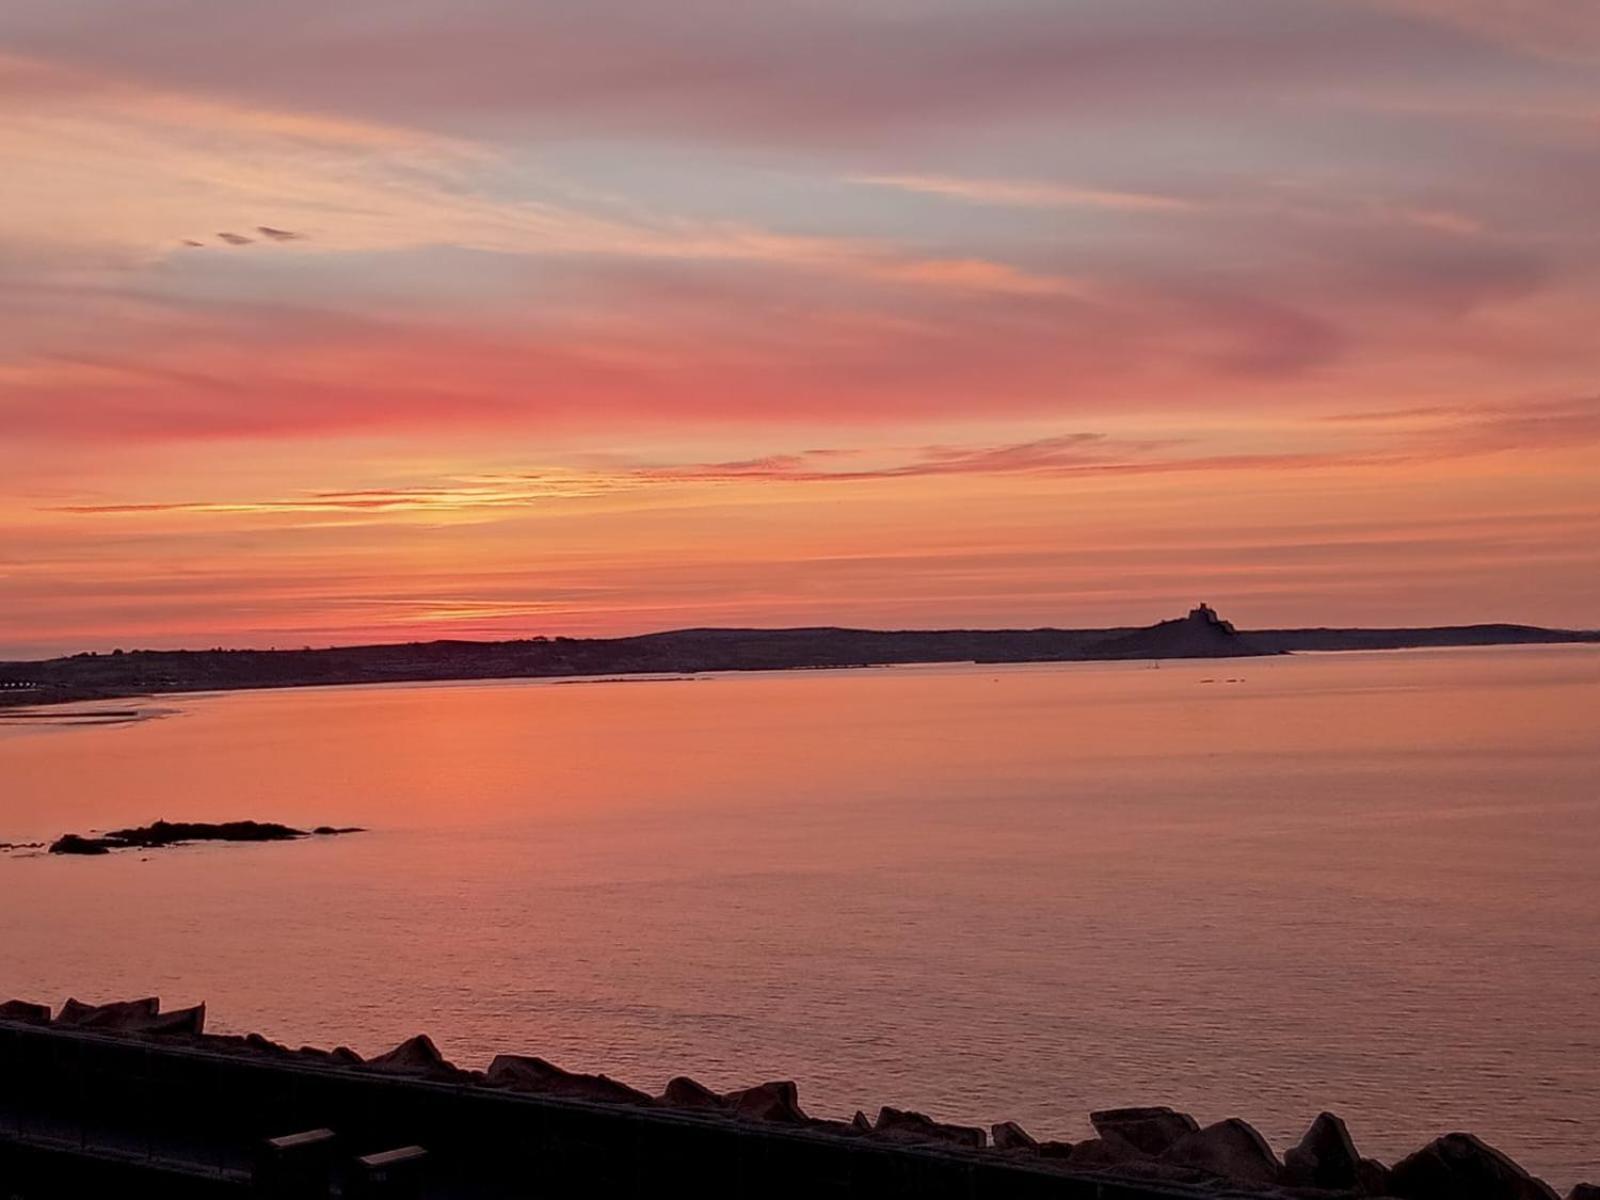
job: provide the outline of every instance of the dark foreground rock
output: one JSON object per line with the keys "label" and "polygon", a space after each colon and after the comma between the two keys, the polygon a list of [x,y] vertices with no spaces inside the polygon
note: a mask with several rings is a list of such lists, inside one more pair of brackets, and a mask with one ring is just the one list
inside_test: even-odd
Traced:
{"label": "dark foreground rock", "polygon": [[67,1027],[129,1032],[134,1031],[143,1023],[156,1017],[159,1010],[159,1000],[153,996],[132,1000],[93,1005],[70,998],[65,1002],[55,1020],[55,1024]]}
{"label": "dark foreground rock", "polygon": [[1285,1153],[1284,1160],[1284,1180],[1294,1186],[1338,1190],[1353,1190],[1359,1187],[1361,1174],[1360,1158],[1344,1122],[1333,1114],[1325,1112],[1318,1116],[1297,1145]]}
{"label": "dark foreground rock", "polygon": [[773,1081],[747,1088],[723,1093],[718,1093],[689,1077],[679,1075],[668,1082],[661,1098],[661,1104],[686,1110],[717,1112],[749,1119],[795,1125],[820,1124],[804,1112],[799,1105],[797,1085],[792,1081]]}
{"label": "dark foreground rock", "polygon": [[799,1107],[797,1085],[792,1081],[771,1081],[751,1087],[725,1093],[722,1098],[728,1109],[736,1115],[749,1119],[791,1124],[807,1124],[811,1118]]}
{"label": "dark foreground rock", "polygon": [[1447,1133],[1394,1165],[1390,1173],[1389,1192],[1402,1200],[1560,1200],[1554,1189],[1522,1168],[1508,1157],[1469,1133]]}
{"label": "dark foreground rock", "polygon": [[428,1036],[419,1034],[403,1042],[393,1050],[369,1059],[362,1065],[362,1069],[390,1074],[413,1076],[441,1082],[472,1082],[475,1074],[462,1069],[447,1061]]}
{"label": "dark foreground rock", "polygon": [[1039,1151],[1039,1143],[1016,1122],[1007,1121],[993,1124],[990,1131],[992,1144],[999,1150],[1017,1150],[1035,1153]]}
{"label": "dark foreground rock", "polygon": [[1199,1126],[1193,1117],[1164,1106],[1142,1106],[1092,1112],[1089,1120],[1100,1138],[1120,1139],[1146,1155],[1159,1156],[1181,1138],[1197,1130]]}
{"label": "dark foreground rock", "polygon": [[652,1104],[653,1098],[603,1074],[594,1075],[569,1072],[535,1056],[499,1055],[493,1059],[485,1075],[485,1081],[489,1086],[504,1087],[512,1090],[611,1103]]}
{"label": "dark foreground rock", "polygon": [[1088,1170],[1101,1170],[1121,1167],[1129,1164],[1153,1161],[1152,1156],[1128,1141],[1114,1135],[1097,1137],[1069,1145],[1065,1157],[1075,1167]]}
{"label": "dark foreground rock", "polygon": [[1173,1143],[1159,1158],[1163,1163],[1196,1169],[1235,1183],[1268,1186],[1278,1183],[1282,1174],[1282,1166],[1270,1146],[1254,1127],[1236,1118],[1230,1118],[1185,1135]]}
{"label": "dark foreground rock", "polygon": [[[152,849],[199,841],[250,842],[269,842],[295,840],[311,836],[306,831],[276,823],[247,820],[219,823],[173,822],[159,820],[150,825],[109,831],[103,835],[92,837],[67,833],[50,845],[49,853],[68,855],[99,855],[122,849]],[[338,835],[365,831],[357,827],[318,826],[314,832],[318,835]]]}
{"label": "dark foreground rock", "polygon": [[110,853],[110,847],[101,839],[93,839],[74,834],[65,834],[49,846],[49,853],[61,855],[104,855]]}
{"label": "dark foreground rock", "polygon": [[0,1020],[4,1020],[33,1025],[48,1025],[52,1019],[50,1007],[19,1000],[8,1000],[0,1004]]}
{"label": "dark foreground rock", "polygon": [[[349,1049],[289,1048],[262,1035],[206,1035],[204,1004],[164,1012],[154,997],[93,1004],[70,997],[52,1019],[49,1007],[18,1000],[0,1002],[5,1038],[62,1036],[88,1054],[114,1037],[136,1042],[137,1056],[158,1055],[157,1040],[179,1048],[299,1066],[449,1084],[461,1089],[497,1089],[571,1100],[631,1106],[632,1114],[615,1112],[616,1119],[645,1119],[667,1107],[707,1115],[702,1129],[727,1130],[745,1121],[790,1126],[761,1134],[781,1138],[794,1131],[852,1139],[881,1139],[883,1154],[928,1154],[930,1161],[988,1158],[994,1171],[1076,1175],[1091,1186],[1118,1185],[1119,1194],[1174,1194],[1256,1194],[1263,1200],[1387,1198],[1394,1200],[1558,1200],[1555,1191],[1500,1152],[1467,1133],[1449,1133],[1401,1160],[1392,1170],[1359,1154],[1342,1119],[1323,1112],[1281,1162],[1253,1126],[1234,1118],[1200,1128],[1191,1116],[1165,1107],[1105,1110],[1090,1115],[1098,1136],[1079,1142],[1039,1141],[1013,1121],[992,1125],[992,1138],[979,1128],[936,1121],[922,1113],[885,1106],[872,1123],[859,1110],[850,1122],[807,1117],[792,1081],[774,1081],[722,1094],[684,1075],[671,1080],[659,1100],[605,1075],[570,1072],[532,1055],[498,1055],[485,1071],[463,1069],[447,1061],[427,1035],[419,1035],[366,1062]],[[1600,1188],[1580,1183],[1567,1200],[1600,1200]]]}
{"label": "dark foreground rock", "polygon": [[874,1134],[887,1135],[898,1139],[949,1143],[976,1148],[984,1147],[987,1137],[982,1129],[938,1122],[919,1112],[883,1107],[873,1128]]}
{"label": "dark foreground rock", "polygon": [[661,1097],[662,1103],[671,1107],[703,1111],[726,1111],[726,1106],[720,1094],[687,1076],[678,1076],[669,1081]]}

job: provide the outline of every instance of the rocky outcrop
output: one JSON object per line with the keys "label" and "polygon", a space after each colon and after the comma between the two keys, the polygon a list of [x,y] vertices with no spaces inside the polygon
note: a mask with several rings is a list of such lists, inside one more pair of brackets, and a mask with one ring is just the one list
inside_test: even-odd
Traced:
{"label": "rocky outcrop", "polygon": [[205,1003],[193,1007],[165,1012],[160,1012],[155,1016],[135,1023],[130,1027],[131,1032],[162,1035],[181,1035],[198,1036],[203,1034],[206,1011]]}
{"label": "rocky outcrop", "polygon": [[1160,1155],[1160,1161],[1177,1166],[1192,1168],[1237,1184],[1270,1186],[1279,1182],[1283,1168],[1270,1146],[1254,1127],[1236,1118],[1229,1118],[1184,1135]]}
{"label": "rocky outcrop", "polygon": [[1324,1112],[1317,1116],[1298,1144],[1285,1153],[1284,1160],[1284,1181],[1294,1186],[1339,1190],[1353,1190],[1359,1187],[1361,1179],[1360,1159],[1344,1122],[1334,1114]]}
{"label": "rocky outcrop", "polygon": [[1199,1126],[1193,1117],[1165,1106],[1145,1106],[1096,1111],[1090,1114],[1091,1124],[1100,1138],[1115,1138],[1127,1143],[1146,1155],[1159,1156],[1181,1138],[1197,1130]]}
{"label": "rocky outcrop", "polygon": [[806,1124],[810,1119],[798,1105],[797,1085],[792,1081],[774,1081],[723,1094],[722,1099],[728,1110],[738,1116],[749,1119],[791,1124]]}
{"label": "rocky outcrop", "polygon": [[10,1000],[0,1003],[0,1020],[37,1025],[48,1025],[52,1019],[50,1007],[19,1000]]}
{"label": "rocky outcrop", "polygon": [[669,1081],[661,1098],[663,1104],[688,1110],[717,1112],[749,1119],[797,1125],[822,1123],[808,1116],[799,1106],[797,1085],[791,1081],[774,1081],[725,1093],[717,1093],[689,1077],[679,1076]]}
{"label": "rocky outcrop", "polygon": [[890,1136],[898,1140],[940,1142],[977,1148],[985,1146],[986,1138],[983,1129],[937,1122],[918,1112],[886,1107],[881,1109],[873,1128],[874,1134]]}
{"label": "rocky outcrop", "polygon": [[471,1082],[475,1074],[464,1070],[447,1061],[427,1035],[419,1034],[403,1042],[392,1050],[367,1060],[362,1066],[365,1070],[390,1074],[410,1076],[451,1083]]}
{"label": "rocky outcrop", "polygon": [[1278,652],[1260,648],[1238,634],[1233,625],[1222,619],[1207,604],[1201,604],[1182,618],[1162,622],[1095,643],[1088,651],[1089,656],[1097,658],[1199,658],[1259,656]]}
{"label": "rocky outcrop", "polygon": [[1080,1169],[1097,1170],[1121,1167],[1130,1164],[1151,1161],[1151,1156],[1130,1142],[1112,1135],[1093,1138],[1071,1145],[1067,1158],[1071,1165]]}
{"label": "rocky outcrop", "polygon": [[57,855],[80,855],[85,856],[104,855],[110,853],[110,848],[99,839],[91,839],[71,833],[64,835],[49,845],[49,853]]}
{"label": "rocky outcrop", "polygon": [[990,1132],[991,1142],[996,1149],[1022,1151],[1038,1154],[1040,1144],[1018,1124],[1010,1121],[992,1124]]}
{"label": "rocky outcrop", "polygon": [[155,1018],[159,1011],[159,1001],[155,996],[91,1006],[71,997],[64,1003],[54,1022],[59,1026],[120,1032],[136,1031],[140,1024]]}
{"label": "rocky outcrop", "polygon": [[1527,1172],[1507,1156],[1472,1135],[1458,1132],[1446,1134],[1395,1164],[1390,1173],[1389,1192],[1402,1200],[1560,1200],[1552,1187]]}
{"label": "rocky outcrop", "polygon": [[518,1091],[601,1102],[648,1105],[654,1102],[651,1097],[603,1074],[594,1075],[569,1072],[539,1057],[500,1054],[493,1059],[484,1078],[488,1085]]}
{"label": "rocky outcrop", "polygon": [[[936,1121],[923,1113],[884,1106],[874,1123],[858,1110],[851,1121],[810,1118],[800,1107],[795,1082],[778,1080],[721,1094],[685,1075],[670,1080],[659,1100],[607,1076],[572,1073],[534,1056],[500,1055],[485,1072],[464,1070],[448,1062],[425,1034],[416,1036],[367,1062],[347,1048],[294,1050],[260,1035],[206,1035],[204,1004],[163,1013],[155,997],[98,1004],[68,998],[52,1021],[48,1007],[16,1000],[0,1003],[0,1021],[144,1039],[166,1039],[204,1050],[461,1085],[479,1085],[564,1099],[674,1108],[719,1119],[770,1122],[843,1138],[874,1137],[911,1146],[941,1146],[951,1151],[979,1151],[988,1146],[1010,1158],[990,1160],[1000,1170],[1054,1166],[1134,1184],[1198,1186],[1202,1189],[1345,1198],[1380,1197],[1396,1200],[1558,1200],[1555,1191],[1500,1152],[1467,1133],[1447,1134],[1388,1168],[1359,1154],[1342,1119],[1321,1112],[1281,1164],[1259,1132],[1242,1120],[1228,1119],[1200,1128],[1193,1117],[1163,1105],[1103,1110],[1089,1114],[1097,1136],[1078,1143],[1036,1139],[1016,1122],[1002,1121],[984,1129]],[[1567,1200],[1600,1200],[1600,1188],[1584,1183],[1573,1188]],[[38,1037],[37,1033],[12,1029],[10,1037]],[[83,1039],[86,1049],[101,1038]]]}
{"label": "rocky outcrop", "polygon": [[1391,1196],[1389,1168],[1377,1160],[1363,1157],[1358,1162],[1358,1182],[1357,1189],[1366,1196],[1383,1197]]}
{"label": "rocky outcrop", "polygon": [[[63,855],[102,855],[114,850],[134,848],[147,849],[162,848],[195,841],[262,842],[297,840],[309,836],[305,831],[276,823],[247,820],[220,823],[174,822],[159,820],[150,825],[109,831],[103,835],[91,837],[67,833],[50,845],[49,853]],[[359,827],[318,826],[314,832],[320,835],[334,835],[363,832]]]}
{"label": "rocky outcrop", "polygon": [[678,1076],[669,1081],[661,1097],[661,1102],[669,1106],[688,1110],[711,1111],[726,1111],[726,1105],[720,1094],[687,1076]]}
{"label": "rocky outcrop", "polygon": [[364,1061],[361,1056],[348,1047],[338,1046],[331,1050],[308,1046],[303,1046],[292,1053],[302,1058],[335,1066],[352,1066],[361,1065]]}

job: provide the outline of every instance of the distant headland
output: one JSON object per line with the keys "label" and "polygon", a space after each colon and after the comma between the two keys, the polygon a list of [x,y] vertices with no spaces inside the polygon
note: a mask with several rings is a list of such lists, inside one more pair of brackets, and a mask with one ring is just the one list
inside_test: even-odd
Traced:
{"label": "distant headland", "polygon": [[159,693],[371,683],[406,682],[861,667],[921,663],[1007,663],[1247,657],[1301,652],[1600,642],[1600,631],[1562,630],[1515,624],[1401,628],[1313,628],[1240,631],[1203,603],[1185,616],[1144,627],[914,630],[884,631],[831,627],[781,628],[694,628],[615,638],[542,637],[488,642],[454,640],[293,650],[139,650],[81,654],[41,661],[0,662],[0,706],[91,701]]}

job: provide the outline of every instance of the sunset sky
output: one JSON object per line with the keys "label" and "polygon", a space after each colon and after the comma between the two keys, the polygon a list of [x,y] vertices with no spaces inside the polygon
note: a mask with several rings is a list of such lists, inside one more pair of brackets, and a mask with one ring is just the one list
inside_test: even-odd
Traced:
{"label": "sunset sky", "polygon": [[1517,621],[1600,626],[1600,5],[1590,0],[351,0],[8,0],[0,12],[0,658],[130,646],[275,645],[635,631],[704,624],[927,626],[1143,624],[1209,601],[1241,626]]}

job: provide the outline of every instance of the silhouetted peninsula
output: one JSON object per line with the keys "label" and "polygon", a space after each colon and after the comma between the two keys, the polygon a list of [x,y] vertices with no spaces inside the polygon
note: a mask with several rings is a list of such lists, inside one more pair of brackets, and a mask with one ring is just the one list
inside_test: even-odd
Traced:
{"label": "silhouetted peninsula", "polygon": [[619,638],[540,637],[496,642],[454,641],[286,650],[137,650],[107,654],[86,653],[43,661],[0,663],[0,706],[96,700],[135,695],[234,689],[372,683],[647,674],[684,675],[704,672],[848,667],[951,662],[1000,663],[1254,656],[1298,652],[1550,643],[1600,642],[1600,632],[1560,630],[1510,624],[1388,629],[1323,628],[1239,631],[1203,603],[1185,617],[1148,626],[1093,629],[932,630],[880,631],[830,627],[774,629],[695,628]]}

